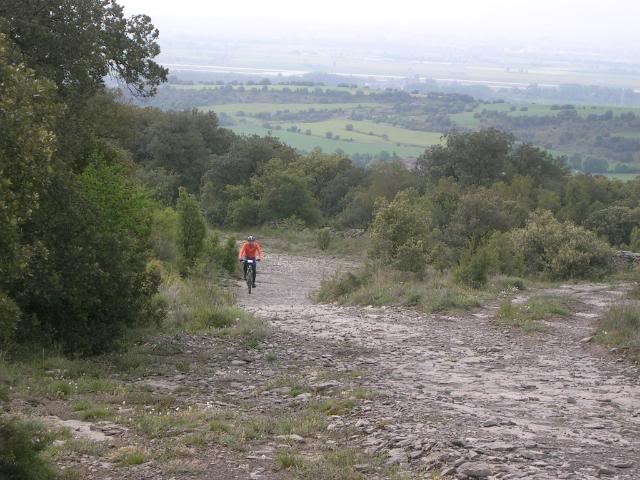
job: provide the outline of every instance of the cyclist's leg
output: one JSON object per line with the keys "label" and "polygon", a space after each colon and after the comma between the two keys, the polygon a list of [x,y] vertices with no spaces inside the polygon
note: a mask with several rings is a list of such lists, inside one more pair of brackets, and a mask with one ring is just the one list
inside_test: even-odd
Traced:
{"label": "cyclist's leg", "polygon": [[258,261],[254,260],[253,275],[253,285],[257,284],[256,283],[257,267],[257,262]]}
{"label": "cyclist's leg", "polygon": [[243,275],[246,280],[247,271],[247,268],[248,266],[246,261],[243,261],[243,274],[245,275]]}

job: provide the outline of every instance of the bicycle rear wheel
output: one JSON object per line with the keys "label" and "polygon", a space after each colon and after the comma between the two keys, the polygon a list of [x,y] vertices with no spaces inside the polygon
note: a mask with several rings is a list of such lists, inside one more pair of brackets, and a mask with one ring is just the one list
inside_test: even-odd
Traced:
{"label": "bicycle rear wheel", "polygon": [[248,293],[251,294],[252,289],[253,275],[253,268],[255,268],[251,265],[249,265],[247,269],[246,277],[246,281],[248,289]]}

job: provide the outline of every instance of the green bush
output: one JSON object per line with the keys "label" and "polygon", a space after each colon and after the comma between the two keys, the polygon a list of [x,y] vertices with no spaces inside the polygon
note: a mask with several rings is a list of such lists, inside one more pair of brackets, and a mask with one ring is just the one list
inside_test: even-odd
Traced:
{"label": "green bush", "polygon": [[523,255],[526,274],[539,274],[552,279],[587,278],[597,278],[611,270],[612,249],[594,233],[570,222],[561,223],[548,211],[536,211],[530,215],[525,227],[512,231],[512,237],[517,249],[521,251]]}
{"label": "green bush", "polygon": [[237,256],[237,247],[235,239],[233,237],[229,237],[223,245],[220,241],[219,234],[216,232],[208,238],[205,248],[205,256],[209,259],[213,261],[215,265],[230,274],[234,273],[238,265]]}
{"label": "green bush", "polygon": [[153,215],[150,240],[156,257],[161,260],[171,262],[175,261],[178,257],[177,246],[177,234],[178,216],[174,209],[170,208],[155,211]]}
{"label": "green bush", "polygon": [[13,346],[15,340],[15,336],[20,318],[21,312],[19,308],[12,299],[2,292],[0,290],[0,359],[4,357]]}
{"label": "green bush", "polygon": [[475,288],[481,288],[485,286],[487,282],[489,273],[492,265],[492,260],[490,255],[488,249],[482,247],[475,250],[472,245],[468,249],[463,252],[458,265],[453,272],[455,281]]}
{"label": "green bush", "polygon": [[516,246],[512,238],[508,233],[500,232],[493,232],[482,244],[480,248],[486,252],[490,259],[491,267],[491,273],[498,273],[506,275],[515,276],[523,275],[524,267],[524,258],[522,253]]}
{"label": "green bush", "polygon": [[180,255],[181,271],[185,272],[194,265],[196,260],[203,251],[204,241],[206,233],[206,226],[198,204],[192,196],[188,194],[184,188],[180,188],[177,206],[178,218],[178,243]]}
{"label": "green bush", "polygon": [[17,341],[35,341],[47,344],[58,343],[65,351],[84,354],[97,353],[110,347],[129,327],[139,323],[145,317],[145,312],[157,291],[159,280],[158,275],[147,271],[146,239],[122,229],[116,232],[107,231],[96,207],[88,201],[74,178],[60,173],[54,177],[25,231],[25,235],[36,247],[26,267],[29,274],[6,286],[5,291],[15,302],[24,314],[18,328]]}
{"label": "green bush", "polygon": [[324,228],[317,231],[316,242],[317,246],[320,250],[324,251],[328,249],[331,243],[332,237],[330,230],[328,228]]}
{"label": "green bush", "polygon": [[3,415],[0,419],[0,478],[8,480],[47,480],[55,478],[55,474],[49,465],[41,458],[40,453],[54,440],[38,424],[31,422],[22,422]]}
{"label": "green bush", "polygon": [[373,244],[373,253],[385,262],[397,264],[401,268],[411,271],[426,263],[426,245],[424,241],[428,234],[429,220],[428,212],[423,199],[413,190],[407,190],[398,193],[391,203],[384,202],[380,204],[378,210],[371,227]]}
{"label": "green bush", "polygon": [[416,240],[412,239],[401,245],[397,250],[393,264],[397,268],[402,271],[415,273],[418,278],[423,278],[426,272],[427,266],[427,257],[425,244],[423,240]]}

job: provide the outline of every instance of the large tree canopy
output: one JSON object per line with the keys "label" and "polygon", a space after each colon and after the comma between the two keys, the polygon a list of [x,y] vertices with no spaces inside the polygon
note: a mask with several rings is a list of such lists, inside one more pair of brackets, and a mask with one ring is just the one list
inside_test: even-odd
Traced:
{"label": "large tree canopy", "polygon": [[55,87],[51,82],[36,78],[33,71],[19,64],[15,64],[14,52],[11,44],[0,32],[0,84],[2,88],[0,99],[0,231],[0,277],[10,277],[22,261],[20,257],[27,254],[27,250],[20,246],[19,237],[21,228],[38,207],[41,194],[47,183],[51,167],[51,157],[55,147],[55,136],[52,132],[52,125],[61,107],[54,101]]}
{"label": "large tree canopy", "polygon": [[113,0],[3,0],[0,4],[0,17],[4,17],[8,23],[4,28],[24,57],[23,61],[39,75],[54,81],[64,95],[88,97],[104,85],[104,77],[111,75],[123,81],[135,94],[145,96],[155,93],[157,86],[166,79],[167,70],[152,60],[161,52],[157,42],[158,32],[147,15],[136,15],[129,18],[124,18],[123,7]]}

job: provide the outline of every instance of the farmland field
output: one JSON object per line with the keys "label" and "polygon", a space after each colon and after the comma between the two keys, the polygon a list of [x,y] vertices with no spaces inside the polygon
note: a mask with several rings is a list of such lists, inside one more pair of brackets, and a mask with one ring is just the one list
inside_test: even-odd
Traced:
{"label": "farmland field", "polygon": [[619,173],[621,178],[629,178],[628,173],[640,171],[640,108],[612,106],[571,105],[531,102],[511,103],[500,100],[478,100],[470,96],[441,93],[410,93],[399,89],[359,88],[319,85],[301,86],[281,84],[261,85],[235,83],[222,85],[209,84],[171,85],[167,94],[167,102],[174,108],[196,108],[217,113],[223,125],[240,134],[271,135],[306,153],[317,148],[327,153],[340,152],[364,162],[391,156],[404,157],[418,157],[427,147],[442,143],[444,134],[454,129],[475,130],[492,127],[511,133],[515,139],[533,144],[556,156],[565,156],[572,169],[579,171]]}
{"label": "farmland field", "polygon": [[[343,152],[348,155],[358,154],[376,156],[384,152],[402,157],[415,157],[420,155],[426,147],[440,143],[442,133],[411,130],[387,124],[358,120],[352,120],[348,117],[355,109],[383,109],[385,105],[378,103],[230,103],[228,104],[210,105],[199,107],[200,110],[229,115],[235,124],[228,126],[238,134],[271,135],[302,151],[310,151],[318,147],[327,153]],[[331,119],[311,122],[305,121],[285,121],[269,120],[267,127],[264,120],[255,116],[260,114],[299,113],[306,112],[331,112]],[[292,127],[296,127],[296,131],[289,131]],[[352,126],[350,131],[346,125]]]}
{"label": "farmland field", "polygon": [[237,115],[239,111],[248,114],[276,112],[300,112],[312,110],[325,111],[351,110],[355,108],[366,107],[374,108],[383,106],[381,104],[371,103],[338,103],[334,104],[328,103],[299,103],[295,104],[287,103],[232,103],[228,104],[212,105],[199,107],[199,110],[206,111],[213,111],[217,113],[224,113],[232,115]]}
{"label": "farmland field", "polygon": [[390,154],[395,153],[402,157],[415,157],[420,155],[424,151],[424,147],[399,146],[395,143],[383,140],[367,142],[349,141],[341,139],[327,138],[324,134],[320,135],[307,135],[303,133],[290,132],[285,130],[273,130],[265,128],[253,123],[246,123],[231,127],[236,133],[250,135],[254,134],[263,136],[270,135],[279,139],[297,149],[308,152],[316,148],[319,148],[326,153],[334,153],[337,151],[341,151],[348,155],[358,154],[377,155],[384,151]]}

